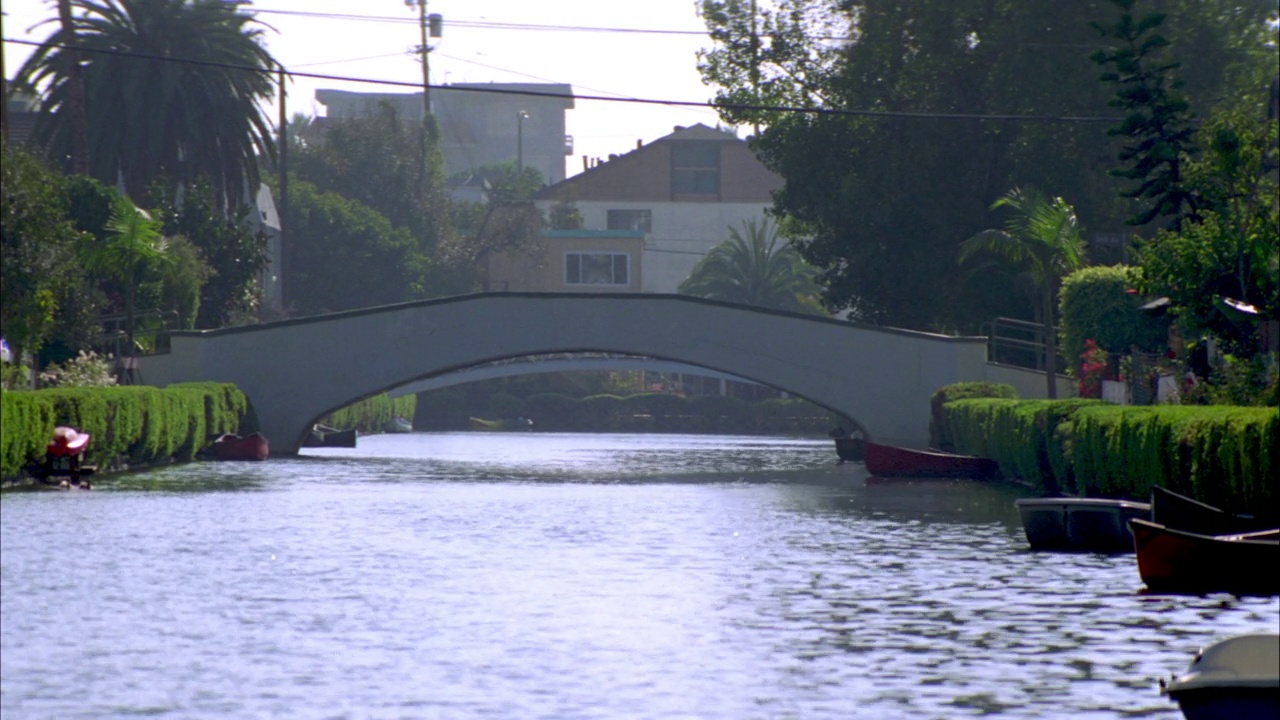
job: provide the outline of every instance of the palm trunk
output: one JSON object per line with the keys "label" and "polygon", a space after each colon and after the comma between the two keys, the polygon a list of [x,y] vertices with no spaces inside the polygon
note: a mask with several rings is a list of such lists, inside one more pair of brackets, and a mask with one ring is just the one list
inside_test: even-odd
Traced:
{"label": "palm trunk", "polygon": [[1054,325],[1053,300],[1054,296],[1052,284],[1046,283],[1044,292],[1043,303],[1045,357],[1045,364],[1047,383],[1047,399],[1057,399],[1056,376],[1056,362],[1057,358],[1056,331]]}
{"label": "palm trunk", "polygon": [[[66,51],[69,59],[69,65],[67,69],[68,97],[71,120],[71,149],[72,171],[78,174],[87,175],[89,171],[89,160],[88,156],[86,94],[79,52],[69,47]],[[58,8],[60,23],[69,44],[77,41],[69,0],[58,0]]]}

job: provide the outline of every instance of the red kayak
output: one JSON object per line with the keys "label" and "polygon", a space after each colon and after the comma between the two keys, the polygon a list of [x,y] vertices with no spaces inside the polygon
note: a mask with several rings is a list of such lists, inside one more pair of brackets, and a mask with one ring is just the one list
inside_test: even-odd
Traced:
{"label": "red kayak", "polygon": [[880,444],[866,441],[864,445],[864,464],[871,475],[886,477],[931,477],[989,479],[999,476],[998,464],[992,459],[934,451],[925,451]]}

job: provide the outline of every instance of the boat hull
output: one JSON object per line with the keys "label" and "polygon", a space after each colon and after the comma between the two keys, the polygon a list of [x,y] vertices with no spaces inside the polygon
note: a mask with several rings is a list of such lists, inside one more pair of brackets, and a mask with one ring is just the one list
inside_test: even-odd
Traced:
{"label": "boat hull", "polygon": [[1043,551],[1111,553],[1128,553],[1134,551],[1134,540],[1128,521],[1135,518],[1150,518],[1150,504],[1123,500],[1083,498],[1035,498],[1015,501],[1028,542],[1032,550]]}
{"label": "boat hull", "polygon": [[227,461],[265,461],[269,455],[269,443],[259,432],[243,437],[231,434],[224,434],[216,440],[212,447],[213,455],[215,459]]}
{"label": "boat hull", "polygon": [[938,452],[918,450],[869,442],[864,442],[864,464],[871,475],[885,477],[926,477],[949,478],[990,479],[999,476],[998,464],[993,460],[979,457]]}
{"label": "boat hull", "polygon": [[1164,526],[1202,535],[1222,535],[1255,532],[1280,526],[1280,519],[1236,515],[1158,486],[1152,488],[1151,501],[1151,521]]}
{"label": "boat hull", "polygon": [[1186,674],[1171,680],[1162,691],[1177,702],[1186,720],[1214,720],[1225,718],[1236,720],[1260,720],[1280,717],[1280,635],[1272,633],[1255,633],[1229,638],[1210,645],[1197,654]]}
{"label": "boat hull", "polygon": [[1217,592],[1254,595],[1280,595],[1280,574],[1274,571],[1280,564],[1280,544],[1273,534],[1254,537],[1247,535],[1208,536],[1185,532],[1140,519],[1132,519],[1130,524],[1134,539],[1140,577],[1150,592],[1202,594]]}

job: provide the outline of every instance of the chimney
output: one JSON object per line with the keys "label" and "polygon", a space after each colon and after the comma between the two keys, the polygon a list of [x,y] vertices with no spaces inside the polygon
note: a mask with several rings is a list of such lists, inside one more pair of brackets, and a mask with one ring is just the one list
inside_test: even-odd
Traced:
{"label": "chimney", "polygon": [[636,149],[641,149],[642,147],[642,141],[641,139],[637,139],[636,145]]}

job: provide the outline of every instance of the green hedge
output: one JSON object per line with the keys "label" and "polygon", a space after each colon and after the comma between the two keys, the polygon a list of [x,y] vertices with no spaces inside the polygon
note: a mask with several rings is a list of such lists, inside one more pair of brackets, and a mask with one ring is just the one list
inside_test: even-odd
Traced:
{"label": "green hedge", "polygon": [[382,432],[385,424],[397,417],[401,417],[413,422],[417,403],[417,396],[413,394],[392,398],[384,393],[352,404],[323,417],[319,422],[334,428],[345,429],[354,428],[361,433],[373,433]]}
{"label": "green hedge", "polygon": [[5,391],[0,394],[4,422],[0,425],[0,475],[6,481],[18,478],[23,467],[42,460],[55,426],[68,425],[94,436],[85,459],[102,467],[144,464],[174,460],[189,461],[218,435],[256,426],[247,398],[232,385],[216,383],[174,384],[164,389],[147,386],[60,388],[32,391]]}
{"label": "green hedge", "polygon": [[1004,476],[1023,480],[1046,494],[1062,492],[1084,496],[1118,497],[1145,500],[1156,484],[1212,504],[1244,513],[1260,507],[1273,507],[1279,501],[1276,476],[1280,475],[1280,419],[1274,408],[1215,406],[1117,406],[1099,400],[1035,400],[973,399],[946,403],[943,409],[955,451],[996,459]]}
{"label": "green hedge", "polygon": [[953,433],[947,424],[947,417],[942,408],[946,403],[964,399],[977,398],[994,398],[1017,399],[1016,389],[1008,384],[985,382],[961,382],[945,386],[936,391],[931,397],[931,412],[929,428],[931,446],[947,451],[955,451],[950,435]]}

